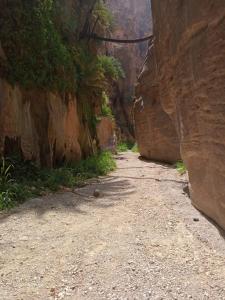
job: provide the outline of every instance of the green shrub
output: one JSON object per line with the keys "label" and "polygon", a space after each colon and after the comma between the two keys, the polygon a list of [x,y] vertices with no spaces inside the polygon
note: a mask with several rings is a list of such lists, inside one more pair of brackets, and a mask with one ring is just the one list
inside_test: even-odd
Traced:
{"label": "green shrub", "polygon": [[102,116],[113,118],[113,116],[111,108],[107,105],[103,104],[101,109],[102,113]]}
{"label": "green shrub", "polygon": [[7,165],[5,159],[3,158],[1,162],[0,171],[0,209],[6,209],[12,207],[12,205],[15,195],[14,193],[9,187],[12,183],[13,182],[11,178],[10,170],[12,167],[11,165]]}
{"label": "green shrub", "polygon": [[[25,162],[25,166],[22,167],[22,161],[14,158],[9,160],[2,160],[5,162],[1,164],[0,189],[0,210],[9,209],[20,203],[24,202],[27,199],[42,194],[43,191],[58,191],[62,186],[71,188],[82,185],[84,181],[90,178],[105,175],[116,168],[116,165],[111,153],[107,152],[103,152],[99,154],[72,164],[72,163],[56,169],[39,169],[31,163]],[[22,170],[19,177],[17,172],[10,174],[9,171],[11,169],[15,170],[20,169],[21,166]],[[8,167],[5,161],[14,161],[15,165]],[[35,170],[33,176],[29,175]],[[25,169],[28,175],[24,172]]]}
{"label": "green shrub", "polygon": [[29,198],[34,195],[37,195],[37,191],[32,189],[32,187],[31,183],[29,179],[28,178],[26,183],[25,180],[22,182],[18,182],[14,181],[6,187],[6,190],[9,190],[14,195],[13,199],[14,205],[17,203],[21,203],[25,201],[28,197]]}
{"label": "green shrub", "polygon": [[5,158],[5,164],[10,167],[10,174],[13,179],[23,181],[23,179],[29,178],[35,180],[38,175],[39,169],[35,163],[31,161],[25,161],[20,157],[17,155],[16,155],[9,157]]}
{"label": "green shrub", "polygon": [[115,81],[119,80],[121,78],[125,78],[125,74],[123,70],[120,62],[115,58],[111,56],[102,55],[98,57],[99,64],[103,70],[105,76]]}
{"label": "green shrub", "polygon": [[15,195],[12,191],[8,190],[4,191],[0,191],[0,210],[3,210],[11,208],[14,206],[14,201]]}
{"label": "green shrub", "polygon": [[107,7],[106,6],[103,0],[99,0],[96,5],[94,10],[94,14],[96,18],[98,18],[100,25],[106,29],[109,29],[113,27],[114,23],[113,17],[111,13]]}
{"label": "green shrub", "polygon": [[11,175],[10,170],[12,169],[12,165],[7,165],[6,161],[3,157],[0,165],[0,186],[1,188],[5,186],[11,182]]}
{"label": "green shrub", "polygon": [[[12,1],[6,1],[0,4],[0,36],[1,44],[8,60],[0,60],[0,70],[3,76],[7,78],[12,84],[17,83],[26,88],[38,88],[62,92],[76,92],[77,85],[85,87],[88,86],[92,87],[96,90],[101,82],[104,82],[104,72],[96,54],[92,53],[91,49],[88,45],[87,41],[81,42],[78,38],[81,28],[82,20],[94,2],[90,1],[85,5],[82,3],[75,3],[75,8],[69,19],[65,10],[65,5],[63,2],[51,0],[44,0],[40,1],[34,0],[25,1],[17,0]],[[109,29],[112,23],[112,19],[111,14],[102,0],[98,0],[90,20],[90,25],[98,19],[98,25],[103,29]],[[114,59],[107,64],[111,64],[117,72],[121,72],[119,63]]]}
{"label": "green shrub", "polygon": [[26,88],[47,88],[51,90],[65,91],[66,90],[74,90],[75,86],[75,69],[69,45],[64,42],[63,38],[57,30],[54,21],[54,0],[49,0],[37,1],[33,0],[29,1],[20,1],[16,0],[12,5],[8,4],[5,8],[2,18],[2,27],[0,33],[0,39],[7,56],[7,64],[6,77],[12,83],[17,83]]}
{"label": "green shrub", "polygon": [[122,142],[118,144],[117,147],[117,151],[120,152],[125,152],[129,150],[127,144],[123,142]]}
{"label": "green shrub", "polygon": [[106,85],[104,71],[98,61],[98,57],[91,53],[88,48],[86,44],[82,44],[74,49],[74,56],[77,73],[77,87],[78,91],[77,91],[79,95],[91,96],[95,94],[100,96],[103,90],[105,90],[107,86]]}
{"label": "green shrub", "polygon": [[[3,158],[1,162],[0,171],[0,210],[5,209],[12,208],[15,204],[15,202],[21,202],[31,195],[28,188],[21,183],[17,183],[13,177],[12,176],[11,170],[14,170],[14,166],[8,162],[8,161]],[[27,175],[29,179],[29,174],[27,174]]]}
{"label": "green shrub", "polygon": [[139,151],[137,143],[135,143],[132,148],[132,150],[131,148],[132,152],[136,153],[140,152]]}
{"label": "green shrub", "polygon": [[182,175],[186,173],[187,169],[184,163],[185,162],[179,161],[176,163],[176,168],[178,172]]}
{"label": "green shrub", "polygon": [[113,115],[109,102],[109,98],[105,92],[102,93],[102,98],[101,102],[102,102],[101,106],[101,110],[102,116],[109,117],[113,119]]}
{"label": "green shrub", "polygon": [[111,153],[107,152],[103,152],[99,154],[80,161],[75,163],[71,163],[61,168],[49,170],[41,170],[40,173],[39,179],[41,179],[42,185],[46,188],[48,188],[53,191],[59,190],[60,186],[71,187],[78,186],[85,180],[93,177],[105,175],[109,172],[115,169],[116,165]]}
{"label": "green shrub", "polygon": [[125,152],[129,150],[136,149],[134,148],[135,144],[134,143],[127,141],[123,142],[120,142],[117,146],[117,151],[120,152]]}
{"label": "green shrub", "polygon": [[98,155],[93,156],[81,161],[71,165],[72,173],[73,171],[74,176],[80,176],[82,175],[84,177],[89,178],[97,176],[102,176],[115,169],[116,165],[111,153],[106,151]]}
{"label": "green shrub", "polygon": [[41,170],[39,176],[40,181],[41,179],[41,184],[43,187],[48,189],[52,191],[57,191],[60,187],[61,186],[70,187],[74,186],[76,182],[74,177],[71,171],[65,168],[57,168],[59,169],[54,169],[50,170],[46,169],[47,170]]}

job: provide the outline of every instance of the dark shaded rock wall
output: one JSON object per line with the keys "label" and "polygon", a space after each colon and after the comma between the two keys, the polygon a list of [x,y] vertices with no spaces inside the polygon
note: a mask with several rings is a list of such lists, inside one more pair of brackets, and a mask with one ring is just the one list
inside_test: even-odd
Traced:
{"label": "dark shaded rock wall", "polygon": [[[115,84],[111,98],[113,111],[116,118],[116,123],[121,133],[122,139],[134,141],[133,114],[132,110],[135,91],[134,90],[138,75],[140,72],[147,52],[148,44],[147,42],[139,44],[132,44],[128,45],[120,44],[107,44],[107,51],[114,56],[119,59],[125,72],[126,78],[119,81],[119,83]],[[108,4],[114,17],[115,29],[114,27],[113,36],[122,39],[129,39],[142,37],[148,35],[152,32],[151,19],[151,12],[150,1],[146,0],[126,0],[122,1],[118,0],[111,0]]]}

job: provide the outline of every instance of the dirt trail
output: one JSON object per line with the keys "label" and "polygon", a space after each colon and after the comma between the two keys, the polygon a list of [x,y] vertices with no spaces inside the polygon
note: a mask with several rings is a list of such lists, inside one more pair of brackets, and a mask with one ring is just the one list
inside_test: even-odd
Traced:
{"label": "dirt trail", "polygon": [[[189,198],[183,193],[185,178],[180,176],[175,169],[167,166],[141,161],[136,154],[127,153],[118,157],[118,169],[110,175],[76,191],[77,194],[67,192],[29,201],[9,215],[1,215],[0,226],[0,300],[18,299],[22,300],[73,299],[88,299],[92,300],[115,299],[225,299],[225,242],[221,232],[191,206]],[[102,198],[92,198],[93,191],[97,188],[102,192]],[[199,218],[196,223],[193,218]]]}

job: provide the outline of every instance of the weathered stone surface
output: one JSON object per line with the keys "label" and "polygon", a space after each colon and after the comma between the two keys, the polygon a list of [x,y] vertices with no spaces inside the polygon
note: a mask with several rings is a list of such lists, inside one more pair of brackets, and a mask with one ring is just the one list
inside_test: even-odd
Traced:
{"label": "weathered stone surface", "polygon": [[115,151],[116,146],[115,131],[115,127],[114,123],[112,119],[108,117],[102,117],[100,122],[97,125],[97,135],[99,143],[99,146],[101,150],[108,150]]}
{"label": "weathered stone surface", "polygon": [[[94,122],[92,122],[101,112],[102,99],[94,89],[91,83],[86,85],[88,90],[90,86],[91,93],[74,93],[73,95],[69,93],[50,93],[50,90],[55,91],[56,89],[49,86],[48,93],[44,83],[41,89],[39,84],[35,90],[35,81],[30,86],[30,90],[26,90],[22,88],[24,79],[14,78],[18,84],[14,87],[4,80],[12,79],[13,71],[9,65],[10,57],[19,55],[18,60],[21,64],[21,71],[26,71],[27,65],[23,60],[29,58],[31,52],[24,50],[23,44],[26,38],[22,39],[19,33],[18,38],[21,40],[17,47],[12,47],[15,41],[11,41],[1,34],[0,49],[0,157],[3,155],[11,155],[15,152],[20,155],[25,159],[35,161],[44,166],[52,166],[57,165],[66,161],[75,161],[97,152],[97,134]],[[81,35],[86,34],[94,26],[96,19],[93,12],[93,8],[94,1],[62,0],[57,5],[57,15],[54,16],[54,24],[63,36],[71,46],[75,45],[78,49]],[[16,1],[15,6],[7,1],[0,1],[0,16],[1,24],[4,28],[8,28],[8,24],[12,23],[12,29],[16,19],[18,24],[18,32],[27,36],[23,21],[23,5],[20,5],[20,1]],[[88,42],[89,50],[94,56],[103,52],[104,45],[101,46],[93,40]],[[51,81],[51,76],[48,72],[48,69],[57,69],[54,64],[52,59],[46,59],[48,64],[42,64]],[[104,27],[98,23],[94,30],[100,35],[103,34]],[[59,76],[58,81],[64,76],[63,67]],[[74,69],[74,75],[80,71]],[[35,78],[41,75],[37,72]],[[17,15],[17,7],[20,8]],[[97,71],[96,77],[100,76]],[[12,13],[12,8],[16,9]],[[31,5],[36,6],[35,2]],[[38,60],[35,56],[34,61]]]}
{"label": "weathered stone surface", "polygon": [[167,162],[174,162],[180,159],[179,143],[176,131],[171,119],[169,117],[164,111],[161,105],[159,97],[159,89],[157,75],[156,60],[153,46],[151,46],[148,52],[148,55],[136,89],[136,96],[138,100],[135,102],[134,111],[135,129],[136,137],[140,153],[142,156],[148,159]]}
{"label": "weathered stone surface", "polygon": [[77,102],[75,97],[69,95],[67,99],[63,99],[56,95],[50,94],[49,101],[49,122],[48,131],[49,141],[52,148],[51,151],[54,155],[51,161],[55,161],[59,160],[59,162],[64,160],[71,161],[80,160],[82,151],[78,138],[80,133],[80,123],[78,114],[77,109]]}
{"label": "weathered stone surface", "polygon": [[187,1],[173,0],[158,1],[152,0],[155,45],[159,78],[160,98],[163,108],[174,121],[180,139],[182,156],[188,168],[191,187],[191,196],[194,205],[225,228],[225,140],[224,136],[225,128],[225,5],[224,0],[191,0]]}
{"label": "weathered stone surface", "polygon": [[80,132],[80,122],[78,116],[76,98],[68,96],[68,99],[64,99],[60,96],[56,94],[33,91],[31,92],[25,92],[17,86],[13,87],[4,80],[0,80],[0,155],[9,155],[15,152],[20,153],[24,159],[30,160],[34,160],[43,165],[51,166],[60,162],[80,159],[82,151],[78,140]]}

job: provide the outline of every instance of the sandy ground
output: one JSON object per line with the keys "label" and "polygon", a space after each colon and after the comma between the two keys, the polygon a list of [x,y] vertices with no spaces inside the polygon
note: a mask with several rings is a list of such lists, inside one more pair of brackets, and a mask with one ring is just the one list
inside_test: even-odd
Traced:
{"label": "sandy ground", "polygon": [[[108,176],[94,181],[89,185],[72,192],[62,193],[31,200],[7,215],[3,213],[0,217],[0,300],[7,300],[66,299],[64,300],[83,299],[97,300],[106,299],[225,299],[225,244],[223,233],[191,206],[189,197],[183,192],[185,177],[179,175],[175,169],[167,166],[139,160],[137,154],[127,153],[117,157],[118,169]],[[97,187],[101,192],[101,198],[93,198],[93,192]]]}

